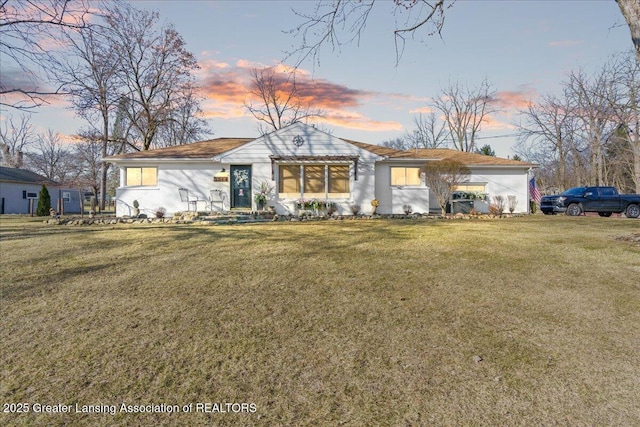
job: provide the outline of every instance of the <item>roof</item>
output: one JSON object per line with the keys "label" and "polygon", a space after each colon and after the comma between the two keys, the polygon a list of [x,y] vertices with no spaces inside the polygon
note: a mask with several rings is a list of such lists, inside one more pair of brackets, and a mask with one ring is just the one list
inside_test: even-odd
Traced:
{"label": "roof", "polygon": [[348,143],[356,146],[362,149],[372,152],[372,153],[382,157],[391,157],[398,154],[403,153],[403,151],[387,147],[360,142],[346,139],[341,139]]}
{"label": "roof", "polygon": [[[431,149],[401,150],[341,138],[341,140],[355,146],[387,159],[426,160],[439,160],[450,159],[457,160],[468,166],[499,166],[536,167],[537,165],[531,163],[473,153],[463,152],[451,149]],[[209,159],[235,149],[255,140],[254,138],[219,138],[182,145],[124,154],[107,157],[106,160],[131,159]]]}
{"label": "roof", "polygon": [[475,153],[466,152],[450,149],[441,148],[437,149],[420,149],[403,151],[389,157],[391,158],[422,159],[456,160],[468,166],[510,166],[533,167],[538,166],[532,163],[486,155]]}
{"label": "roof", "polygon": [[25,183],[44,184],[50,184],[57,185],[57,183],[43,176],[28,170],[15,168],[4,167],[0,167],[0,181],[19,182]]}
{"label": "roof", "polygon": [[112,156],[108,157],[107,160],[124,159],[152,159],[175,158],[196,159],[213,157],[231,150],[254,140],[254,138],[219,138],[187,144],[136,152]]}

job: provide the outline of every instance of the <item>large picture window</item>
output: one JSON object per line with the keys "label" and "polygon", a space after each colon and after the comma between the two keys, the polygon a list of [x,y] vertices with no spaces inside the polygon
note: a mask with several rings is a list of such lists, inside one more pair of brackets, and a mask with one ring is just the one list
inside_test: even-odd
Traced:
{"label": "large picture window", "polygon": [[420,167],[391,167],[391,186],[421,186],[420,171]]}
{"label": "large picture window", "polygon": [[157,168],[153,167],[127,167],[126,170],[126,186],[157,186]]}
{"label": "large picture window", "polygon": [[279,165],[279,181],[278,190],[280,194],[291,194],[296,198],[300,193],[300,165]]}
{"label": "large picture window", "polygon": [[350,169],[349,165],[343,164],[336,165],[318,164],[307,164],[303,165],[278,165],[278,190],[280,197],[291,198],[295,197],[318,198],[347,198],[350,194]]}
{"label": "large picture window", "polygon": [[323,197],[325,193],[325,165],[304,165],[304,194],[308,197]]}
{"label": "large picture window", "polygon": [[349,174],[349,165],[329,165],[328,168],[328,176],[329,180],[328,185],[328,193],[331,194],[347,194],[347,196],[350,191]]}

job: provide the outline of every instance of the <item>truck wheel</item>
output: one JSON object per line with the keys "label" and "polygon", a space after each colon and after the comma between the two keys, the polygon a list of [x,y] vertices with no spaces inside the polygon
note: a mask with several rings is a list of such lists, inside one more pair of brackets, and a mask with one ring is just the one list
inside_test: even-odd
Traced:
{"label": "truck wheel", "polygon": [[631,218],[638,218],[640,215],[640,206],[638,205],[630,204],[627,208],[625,212],[626,217]]}
{"label": "truck wheel", "polygon": [[610,212],[598,212],[598,215],[601,217],[611,217],[612,213]]}
{"label": "truck wheel", "polygon": [[573,216],[578,216],[582,213],[582,209],[579,204],[573,203],[567,207],[566,211],[566,215]]}

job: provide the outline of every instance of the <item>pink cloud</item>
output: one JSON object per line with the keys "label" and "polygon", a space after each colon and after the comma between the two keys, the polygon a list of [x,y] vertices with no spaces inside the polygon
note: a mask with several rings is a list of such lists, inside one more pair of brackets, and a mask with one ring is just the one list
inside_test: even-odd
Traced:
{"label": "pink cloud", "polygon": [[515,129],[515,126],[509,123],[498,120],[495,116],[484,116],[482,123],[482,131],[493,130],[511,130]]}
{"label": "pink cloud", "polygon": [[[245,102],[252,101],[250,92],[252,81],[251,73],[253,69],[272,69],[284,88],[290,87],[293,83],[290,75],[294,74],[299,100],[315,109],[326,110],[326,118],[322,121],[343,127],[376,131],[401,130],[402,126],[397,122],[373,120],[351,110],[368,102],[373,98],[381,96],[379,93],[354,89],[325,80],[313,79],[307,70],[295,69],[285,64],[277,64],[273,66],[267,66],[243,59],[237,60],[234,66],[211,59],[201,63],[201,68],[197,74],[202,93],[205,99],[204,105],[205,117],[221,119],[230,119],[249,116],[243,106]],[[260,102],[257,98],[254,102]]]}
{"label": "pink cloud", "polygon": [[409,113],[416,114],[429,114],[435,111],[430,107],[426,106],[425,106],[414,109],[410,110],[409,109]]}
{"label": "pink cloud", "polygon": [[399,123],[394,121],[381,121],[373,120],[367,117],[357,113],[342,111],[331,111],[320,121],[330,124],[350,129],[354,129],[377,132],[378,131],[399,131],[403,130],[403,126]]}
{"label": "pink cloud", "polygon": [[532,100],[537,97],[537,92],[533,89],[526,89],[518,91],[500,91],[495,94],[496,105],[503,110],[518,110],[526,108]]}

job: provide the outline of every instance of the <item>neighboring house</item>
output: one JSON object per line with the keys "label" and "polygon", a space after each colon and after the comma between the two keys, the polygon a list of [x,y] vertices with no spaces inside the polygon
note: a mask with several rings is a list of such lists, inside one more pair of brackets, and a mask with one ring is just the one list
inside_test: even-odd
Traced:
{"label": "neighboring house", "polygon": [[[258,138],[221,138],[189,144],[114,156],[105,159],[120,168],[120,185],[116,194],[116,215],[121,216],[132,215],[134,199],[138,201],[140,212],[151,216],[157,208],[164,207],[168,213],[190,210],[227,210],[231,209],[256,210],[255,195],[263,182],[274,188],[272,198],[266,203],[280,214],[295,213],[298,199],[313,199],[336,202],[340,214],[351,214],[350,205],[359,203],[364,213],[371,213],[371,201],[375,198],[379,200],[378,214],[404,213],[403,205],[411,204],[413,212],[441,212],[420,175],[420,169],[426,162],[454,158],[466,164],[472,170],[468,182],[457,190],[484,193],[488,195],[516,196],[517,204],[515,212],[529,212],[528,175],[535,164],[445,149],[424,149],[404,151],[339,138],[307,125],[297,123]],[[180,197],[179,188],[187,189],[191,203]]]}
{"label": "neighboring house", "polygon": [[51,206],[58,211],[67,214],[80,212],[79,190],[65,188],[58,183],[50,180],[43,176],[27,170],[7,167],[0,167],[0,213],[5,214],[26,214],[35,213],[37,206],[39,194],[43,184],[46,186],[51,198]]}

